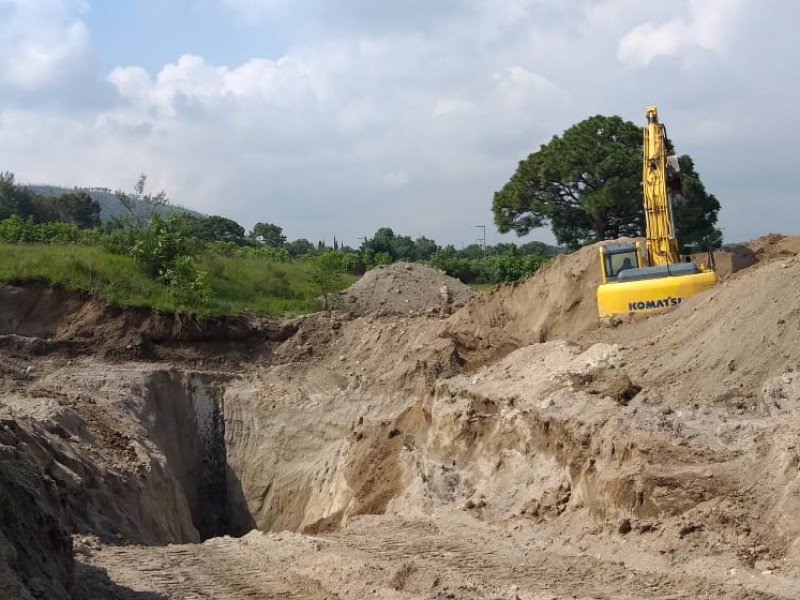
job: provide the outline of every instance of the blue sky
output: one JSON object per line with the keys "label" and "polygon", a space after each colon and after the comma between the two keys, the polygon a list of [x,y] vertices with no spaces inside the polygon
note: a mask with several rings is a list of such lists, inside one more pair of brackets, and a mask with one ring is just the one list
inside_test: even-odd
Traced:
{"label": "blue sky", "polygon": [[[458,246],[476,242],[479,225],[487,225],[487,242],[514,241],[514,236],[499,236],[492,227],[491,199],[526,155],[573,124],[595,114],[616,115],[643,124],[645,106],[656,104],[679,153],[691,154],[707,189],[721,201],[720,223],[727,241],[742,241],[772,232],[791,234],[800,230],[800,211],[794,166],[796,77],[793,62],[800,54],[794,24],[800,16],[800,4],[779,0],[674,0],[668,3],[644,3],[639,0],[410,0],[393,4],[359,0],[0,0],[0,170],[13,171],[18,182],[107,187],[130,191],[140,171],[148,174],[151,191],[165,190],[173,203],[234,219],[247,228],[260,220],[281,225],[290,239],[341,240],[352,245],[386,225],[398,234],[428,237]],[[553,241],[545,229],[523,238]]]}
{"label": "blue sky", "polygon": [[266,16],[256,19],[234,12],[218,0],[164,0],[160,2],[136,0],[107,0],[100,2],[92,2],[83,17],[91,33],[91,42],[103,67],[108,71],[119,65],[138,65],[152,72],[158,72],[165,63],[170,62],[185,54],[199,55],[212,64],[240,64],[253,57],[279,58],[286,50],[290,39],[279,25]]}

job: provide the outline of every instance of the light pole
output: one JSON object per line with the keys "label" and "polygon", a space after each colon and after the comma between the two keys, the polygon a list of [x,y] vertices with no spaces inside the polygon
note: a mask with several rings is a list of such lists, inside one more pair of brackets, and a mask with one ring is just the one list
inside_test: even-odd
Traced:
{"label": "light pole", "polygon": [[481,247],[483,256],[485,257],[486,249],[486,225],[476,225],[475,227],[482,230],[482,237],[477,239],[477,241],[481,242]]}

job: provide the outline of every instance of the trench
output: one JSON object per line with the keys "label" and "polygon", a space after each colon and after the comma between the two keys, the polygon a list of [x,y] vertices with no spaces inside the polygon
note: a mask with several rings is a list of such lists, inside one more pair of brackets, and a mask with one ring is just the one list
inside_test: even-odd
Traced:
{"label": "trench", "polygon": [[[244,385],[233,375],[168,369],[150,372],[141,391],[145,410],[139,416],[153,443],[166,460],[165,476],[168,484],[179,489],[174,500],[180,504],[184,501],[200,540],[227,535],[238,538],[252,530],[316,532],[337,530],[347,510],[363,513],[380,513],[400,488],[404,476],[397,460],[403,451],[404,437],[391,433],[397,427],[411,426],[406,408],[391,402],[394,419],[372,419],[360,396],[342,402],[342,396],[322,394],[313,400],[322,404],[313,408],[292,401],[277,410],[256,389]],[[178,507],[169,513],[186,517],[187,511]]]}
{"label": "trench", "polygon": [[225,437],[225,425],[222,402],[225,380],[224,376],[199,373],[185,373],[177,371],[161,371],[153,374],[147,389],[149,410],[146,418],[152,440],[165,456],[170,473],[178,483],[186,499],[193,524],[202,540],[229,534],[239,535],[243,533],[241,525],[232,530],[232,524],[252,522],[246,510],[238,480],[228,464]]}
{"label": "trench", "polygon": [[[335,530],[347,516],[382,513],[390,499],[413,481],[421,482],[419,493],[450,503],[465,502],[476,489],[495,507],[484,512],[500,519],[512,514],[558,516],[569,507],[584,507],[597,518],[635,517],[648,518],[681,513],[711,496],[720,479],[693,478],[690,466],[707,455],[688,448],[682,455],[684,466],[645,462],[631,471],[635,444],[658,455],[674,438],[641,438],[605,422],[592,425],[579,419],[553,420],[534,413],[509,422],[501,419],[495,400],[470,398],[454,403],[445,397],[432,413],[410,401],[403,407],[393,398],[362,424],[363,401],[378,402],[374,397],[315,397],[316,407],[290,403],[277,412],[252,388],[238,388],[226,395],[233,379],[229,375],[173,370],[153,371],[147,382],[145,422],[152,440],[165,456],[170,476],[178,483],[200,540],[227,535],[238,537],[255,528],[316,533]],[[656,501],[654,489],[670,489],[670,501]],[[513,502],[504,497],[512,480],[515,492]],[[719,453],[719,462],[733,461],[736,456]]]}

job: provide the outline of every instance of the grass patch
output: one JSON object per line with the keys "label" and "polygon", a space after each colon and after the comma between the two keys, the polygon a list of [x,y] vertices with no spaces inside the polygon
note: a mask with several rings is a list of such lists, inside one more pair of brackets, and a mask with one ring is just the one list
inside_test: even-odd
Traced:
{"label": "grass patch", "polygon": [[[175,301],[168,286],[146,276],[139,270],[131,257],[113,254],[99,248],[73,245],[0,244],[0,282],[17,282],[40,280],[73,289],[89,292],[113,304],[124,306],[146,306],[166,310],[181,310],[186,308]],[[289,316],[321,310],[320,289],[312,282],[310,265],[305,261],[278,263],[262,257],[222,257],[209,254],[198,257],[198,268],[208,273],[208,280],[213,292],[211,300],[201,311],[206,316],[238,314],[244,312],[253,312],[276,316]],[[343,289],[355,281],[357,277],[344,275],[341,281]]]}

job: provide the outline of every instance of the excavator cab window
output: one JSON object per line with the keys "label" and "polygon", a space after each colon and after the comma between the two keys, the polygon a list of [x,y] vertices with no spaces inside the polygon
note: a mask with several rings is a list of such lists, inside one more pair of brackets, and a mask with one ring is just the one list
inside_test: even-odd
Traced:
{"label": "excavator cab window", "polygon": [[637,260],[637,250],[634,248],[626,252],[607,254],[604,255],[606,279],[615,279],[620,272],[627,269],[637,268],[639,266]]}

